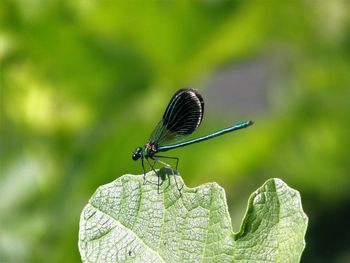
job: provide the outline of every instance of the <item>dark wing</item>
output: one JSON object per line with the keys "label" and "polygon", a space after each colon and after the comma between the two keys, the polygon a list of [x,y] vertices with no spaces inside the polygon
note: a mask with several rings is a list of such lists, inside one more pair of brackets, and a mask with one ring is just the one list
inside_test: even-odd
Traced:
{"label": "dark wing", "polygon": [[199,126],[202,120],[204,111],[204,102],[202,97],[196,90],[192,89],[179,89],[174,95],[170,101],[164,113],[162,120],[158,124],[151,135],[149,142],[155,143],[158,145],[164,145],[179,140],[185,136],[189,135],[195,131]]}

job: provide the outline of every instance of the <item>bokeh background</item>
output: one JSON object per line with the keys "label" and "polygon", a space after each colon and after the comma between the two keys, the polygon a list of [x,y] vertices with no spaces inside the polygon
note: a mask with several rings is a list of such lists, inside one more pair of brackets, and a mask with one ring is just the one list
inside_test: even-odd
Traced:
{"label": "bokeh background", "polygon": [[1,0],[0,5],[1,164],[0,185],[0,262],[80,262],[77,244],[79,214],[97,187],[127,173],[141,174],[141,164],[130,159],[135,147],[143,144],[160,118],[170,98],[179,87],[194,87],[202,93],[206,103],[204,120],[196,135],[202,135],[244,120],[253,120],[257,123],[250,128],[209,141],[172,151],[170,155],[180,157],[179,170],[187,185],[192,187],[214,180],[225,187],[234,230],[238,230],[250,194],[269,178],[277,176],[301,193],[304,208],[310,219],[302,262],[350,262],[350,26],[350,2],[346,0],[245,1],[239,0],[155,1],[39,0]]}

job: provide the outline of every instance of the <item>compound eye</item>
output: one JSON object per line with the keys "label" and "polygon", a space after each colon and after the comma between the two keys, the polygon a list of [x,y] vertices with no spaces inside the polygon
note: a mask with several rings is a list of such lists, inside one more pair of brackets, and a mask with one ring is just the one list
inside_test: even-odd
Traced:
{"label": "compound eye", "polygon": [[135,151],[132,156],[132,158],[134,161],[138,160],[141,156],[141,152],[142,150],[139,146]]}
{"label": "compound eye", "polygon": [[139,159],[140,158],[139,154],[135,153],[132,155],[132,159],[135,161]]}

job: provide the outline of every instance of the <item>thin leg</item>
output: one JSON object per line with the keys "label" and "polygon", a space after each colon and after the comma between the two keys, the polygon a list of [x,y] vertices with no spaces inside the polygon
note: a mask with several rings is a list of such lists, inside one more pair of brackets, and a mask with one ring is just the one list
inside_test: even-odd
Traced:
{"label": "thin leg", "polygon": [[144,158],[141,158],[141,161],[144,174],[143,179],[144,179],[144,183],[143,183],[145,186],[146,182],[146,173],[144,165]]}
{"label": "thin leg", "polygon": [[159,190],[159,186],[163,183],[159,183],[159,175],[151,164],[149,160],[147,159],[149,158],[145,158],[146,160],[146,161],[150,167],[153,172],[155,173],[158,178],[158,183],[154,183],[149,181],[146,181],[151,184],[156,185],[158,186],[158,190]]}
{"label": "thin leg", "polygon": [[[151,158],[154,162],[155,163],[160,163],[164,165],[166,167],[170,168],[172,171],[173,173],[173,170],[171,166],[172,165],[166,164],[168,163],[163,162],[160,160],[156,158],[152,157]],[[164,188],[167,189],[170,185],[170,178],[169,176],[168,185]],[[160,177],[159,175],[158,178]],[[162,180],[162,182],[161,185],[163,182]]]}
{"label": "thin leg", "polygon": [[[181,188],[179,188],[176,177],[176,175],[175,175],[171,165],[168,164],[164,162],[157,158],[151,158],[153,159],[157,162],[158,162],[171,169],[172,171],[172,175],[173,175],[176,186],[181,196],[181,189],[183,188],[183,184]],[[178,161],[178,158],[174,157],[167,157],[173,159],[177,159]],[[160,156],[154,156],[157,157],[162,157]],[[170,177],[169,180],[170,182]]]}
{"label": "thin leg", "polygon": [[[152,184],[157,185],[157,184],[147,180],[146,177],[146,171],[144,165],[144,158],[141,159],[142,163],[142,167],[144,172],[143,180],[144,178],[144,184],[148,183]],[[148,163],[151,169],[155,172],[153,168],[148,161],[148,159],[145,160],[148,162]]]}
{"label": "thin leg", "polygon": [[156,155],[153,157],[158,157],[163,158],[176,160],[175,170],[176,169],[177,170],[179,159],[178,157],[174,157],[164,156]]}
{"label": "thin leg", "polygon": [[156,184],[157,186],[157,191],[158,195],[160,193],[159,189],[160,185],[164,182],[160,183],[160,175],[155,171],[154,166],[156,162],[153,158],[151,159],[155,161],[154,162],[152,166],[150,162],[149,161],[147,157],[146,160],[151,168],[153,170],[157,177],[158,183]]}

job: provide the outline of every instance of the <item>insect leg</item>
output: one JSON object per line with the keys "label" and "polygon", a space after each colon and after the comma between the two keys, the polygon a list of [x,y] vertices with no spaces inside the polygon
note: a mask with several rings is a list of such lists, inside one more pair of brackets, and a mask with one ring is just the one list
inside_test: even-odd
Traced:
{"label": "insect leg", "polygon": [[144,159],[146,159],[147,162],[151,169],[157,174],[152,165],[150,164],[148,159],[146,158],[142,158],[141,160],[142,162],[142,166],[144,173],[143,180],[144,178],[144,184],[148,183],[152,184],[157,185],[157,184],[147,180],[146,177],[146,171],[144,165]]}
{"label": "insect leg", "polygon": [[145,185],[147,180],[146,179],[146,171],[144,165],[144,159],[142,156],[141,161],[144,174],[143,179],[144,179],[144,183],[143,184]]}
{"label": "insect leg", "polygon": [[178,157],[174,157],[164,156],[157,155],[153,157],[157,157],[169,159],[176,160],[175,170],[176,169],[177,170],[179,159]]}
{"label": "insect leg", "polygon": [[[183,184],[181,188],[179,188],[177,181],[176,176],[173,169],[172,169],[171,165],[168,164],[162,161],[158,158],[154,158],[155,161],[160,163],[169,168],[172,170],[172,175],[173,175],[176,186],[181,196],[181,189],[183,188]],[[169,157],[172,159],[177,159],[178,161],[178,158],[174,157]],[[162,156],[154,156],[157,157],[161,157],[162,159]],[[169,181],[170,183],[170,179],[169,177]]]}
{"label": "insect leg", "polygon": [[156,172],[156,169],[155,171],[153,164],[152,166],[150,162],[147,157],[146,159],[145,157],[146,161],[150,167],[153,172],[155,173],[158,178],[158,183],[154,183],[149,181],[146,181],[151,184],[156,185],[158,186],[158,193],[159,191],[159,187],[162,183],[159,183],[159,179],[160,175]]}
{"label": "insect leg", "polygon": [[[153,157],[149,157],[154,161],[154,164],[159,163],[169,168],[173,171],[170,165],[164,162],[163,162],[157,158],[154,158],[154,155]],[[168,185],[164,188],[167,189],[170,185],[170,178],[168,181]],[[163,183],[163,179],[162,182],[159,184],[162,185]],[[159,178],[161,176],[158,176],[158,180]]]}

